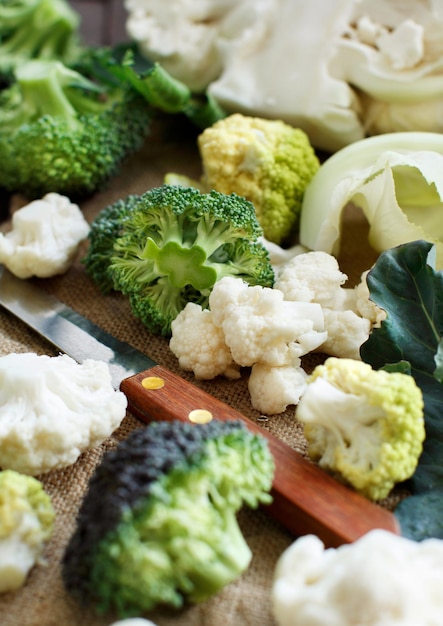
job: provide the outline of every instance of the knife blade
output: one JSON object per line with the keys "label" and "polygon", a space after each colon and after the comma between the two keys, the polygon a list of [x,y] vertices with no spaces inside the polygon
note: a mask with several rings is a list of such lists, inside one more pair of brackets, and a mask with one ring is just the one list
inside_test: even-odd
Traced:
{"label": "knife blade", "polygon": [[374,528],[382,528],[400,535],[399,526],[394,515],[386,509],[370,501],[336,480],[259,424],[195,385],[157,363],[140,351],[114,337],[33,283],[18,278],[0,265],[0,305],[21,320],[55,347],[80,362],[88,357],[108,363],[114,387],[122,390],[128,398],[128,410],[141,421],[147,423],[154,420],[180,420],[197,424],[210,419],[240,419],[252,431],[266,437],[275,461],[275,474],[272,490],[273,502],[264,509],[279,523],[296,536],[314,533],[328,546],[333,547],[352,542]]}

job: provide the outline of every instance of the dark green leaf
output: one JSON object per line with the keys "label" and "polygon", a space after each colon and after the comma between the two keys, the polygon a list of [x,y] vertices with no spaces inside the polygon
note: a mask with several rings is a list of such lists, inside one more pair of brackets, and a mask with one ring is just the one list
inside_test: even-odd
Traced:
{"label": "dark green leaf", "polygon": [[395,515],[400,525],[402,535],[407,538],[417,541],[421,541],[428,538],[434,538],[443,539],[443,490],[439,490],[409,497],[399,504],[395,510]]}

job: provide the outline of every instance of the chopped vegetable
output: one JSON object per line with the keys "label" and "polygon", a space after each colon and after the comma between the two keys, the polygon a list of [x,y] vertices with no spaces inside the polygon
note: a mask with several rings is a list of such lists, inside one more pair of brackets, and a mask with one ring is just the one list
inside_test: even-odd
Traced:
{"label": "chopped vegetable", "polygon": [[303,195],[308,184],[319,167],[319,161],[305,133],[281,121],[249,117],[241,114],[234,114],[221,120],[204,130],[198,137],[198,144],[202,161],[203,171],[202,184],[204,188],[217,190],[224,193],[235,193],[245,197],[253,203],[266,239],[279,244],[283,244],[294,237],[298,231]]}
{"label": "chopped vegetable", "polygon": [[56,192],[74,199],[85,196],[98,190],[115,174],[126,157],[140,148],[149,130],[151,112],[145,100],[135,91],[128,87],[112,87],[105,83],[99,84],[90,80],[83,74],[64,65],[59,61],[32,60],[19,66],[16,71],[16,82],[0,93],[0,159],[2,166],[0,173],[0,185],[11,192],[19,192],[32,199],[39,198],[48,193]]}
{"label": "chopped vegetable", "polygon": [[139,615],[159,605],[180,608],[186,603],[203,602],[238,577],[247,569],[252,555],[238,525],[235,515],[244,503],[254,508],[271,500],[269,493],[273,479],[274,463],[265,439],[250,432],[241,422],[231,421],[224,422],[214,421],[201,425],[172,421],[168,422],[153,422],[147,427],[135,430],[113,451],[106,454],[91,480],[77,520],[77,527],[67,547],[63,560],[63,579],[68,590],[80,601],[95,607],[100,613],[115,608],[120,617]]}
{"label": "chopped vegetable", "polygon": [[4,0],[0,5],[0,77],[9,81],[13,80],[13,72],[19,65],[32,59],[58,60],[69,64],[77,59],[82,49],[79,43],[79,16],[66,0],[16,0],[12,2],[8,0]]}
{"label": "chopped vegetable", "polygon": [[89,225],[78,205],[73,203],[65,196],[55,193],[48,193],[41,199],[32,202],[14,212],[12,218],[12,228],[5,234],[0,233],[0,261],[14,274],[20,278],[25,279],[33,276],[48,277],[65,273],[72,263],[80,243],[86,238],[89,232]]}
{"label": "chopped vegetable", "polygon": [[209,295],[215,283],[225,276],[237,276],[252,284],[269,286],[273,284],[274,275],[267,250],[258,240],[262,233],[252,203],[235,194],[227,195],[214,191],[204,194],[190,187],[164,185],[150,190],[138,198],[132,196],[102,210],[91,225],[90,244],[85,260],[86,272],[105,292],[114,289],[128,295],[133,312],[153,333],[170,336],[172,322],[189,301],[207,308]]}
{"label": "chopped vegetable", "polygon": [[326,470],[332,472],[365,496],[373,500],[381,500],[388,496],[395,484],[404,481],[412,476],[417,466],[425,437],[422,394],[413,377],[403,373],[373,370],[369,364],[357,360],[329,357],[324,364],[316,366],[307,383],[307,387],[297,407],[296,418],[303,424],[310,457]]}
{"label": "chopped vegetable", "polygon": [[272,607],[277,626],[354,626],[358,624],[369,626],[408,626],[415,624],[433,626],[439,623],[443,608],[443,598],[440,591],[443,583],[443,541],[432,539],[418,543],[385,530],[376,529],[367,533],[353,543],[341,545],[337,548],[326,548],[320,539],[313,535],[306,535],[297,539],[282,554],[277,562],[272,590]]}
{"label": "chopped vegetable", "polygon": [[99,444],[119,426],[126,413],[127,400],[123,392],[113,390],[108,366],[103,362],[87,359],[80,365],[66,355],[55,357],[30,353],[11,353],[0,358],[0,466],[4,469],[11,469],[28,475],[37,475],[73,464],[83,452]]}
{"label": "chopped vegetable", "polygon": [[321,250],[335,255],[339,253],[343,210],[349,202],[361,208],[370,226],[369,243],[378,252],[418,239],[425,239],[437,245],[437,268],[443,264],[443,222],[441,218],[443,205],[443,135],[435,133],[406,132],[388,134],[364,139],[337,152],[322,164],[306,190],[303,201],[300,228],[300,243],[311,250]]}
{"label": "chopped vegetable", "polygon": [[35,478],[21,474],[11,470],[0,471],[0,593],[15,590],[23,586],[30,571],[41,559],[45,545],[52,535],[55,515],[50,496],[45,492],[42,483]]}

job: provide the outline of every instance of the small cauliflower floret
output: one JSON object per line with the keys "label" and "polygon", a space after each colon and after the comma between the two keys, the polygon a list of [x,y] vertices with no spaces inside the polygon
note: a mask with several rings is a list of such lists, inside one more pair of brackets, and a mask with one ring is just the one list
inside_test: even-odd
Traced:
{"label": "small cauliflower floret", "polygon": [[77,460],[81,453],[99,444],[119,426],[126,413],[127,400],[123,392],[113,390],[109,369],[105,362],[87,359],[80,365],[67,355],[52,357],[30,353],[12,353],[0,358],[0,466],[4,469],[10,469],[30,475],[36,475],[71,465]]}
{"label": "small cauliflower floret", "polygon": [[425,436],[422,393],[412,377],[406,374],[373,369],[369,364],[357,360],[329,357],[323,365],[318,365],[308,379],[306,389],[297,407],[296,418],[303,424],[310,457],[326,470],[336,474],[362,494],[372,500],[380,500],[388,496],[394,485],[411,477],[417,466]]}
{"label": "small cauliflower floret", "polygon": [[234,361],[241,366],[251,366],[258,362],[270,366],[280,366],[292,363],[296,357],[300,357],[318,348],[327,338],[324,328],[323,314],[319,304],[284,301],[282,291],[257,285],[251,286],[240,279],[226,276],[215,284],[209,298],[209,306],[212,312],[213,323],[222,329],[226,344],[230,349]]}
{"label": "small cauliflower floret", "polygon": [[275,282],[275,287],[283,292],[286,300],[319,303],[322,307],[327,335],[327,340],[318,350],[327,354],[343,358],[360,359],[360,347],[368,338],[371,329],[385,314],[370,300],[364,274],[359,285],[354,289],[343,287],[349,277],[340,271],[337,259],[332,255],[322,251],[311,251],[294,256],[279,268]]}
{"label": "small cauliflower floret", "polygon": [[443,541],[432,538],[418,543],[385,530],[376,529],[367,533],[353,543],[327,549],[319,538],[313,535],[306,535],[297,539],[282,554],[277,562],[272,589],[272,610],[278,626],[410,626],[417,625],[436,626],[440,624],[443,611]]}
{"label": "small cauliflower floret", "polygon": [[169,346],[174,355],[178,358],[179,364],[183,370],[192,371],[197,379],[212,379],[219,375],[223,375],[228,378],[233,379],[240,377],[240,368],[234,361],[230,350],[225,342],[222,329],[214,324],[212,318],[212,312],[195,303],[189,302],[171,324],[172,335],[170,341]]}
{"label": "small cauliflower floret", "polygon": [[215,189],[226,194],[235,193],[246,198],[253,203],[260,223],[263,229],[265,238],[278,244],[287,241],[297,232],[304,191],[319,167],[319,161],[304,131],[293,127],[279,120],[269,120],[235,113],[217,122],[204,130],[198,138],[198,143],[203,169],[202,183],[209,189]]}
{"label": "small cauliflower floret", "polygon": [[48,494],[44,491],[42,483],[35,478],[21,474],[11,470],[0,471],[0,593],[16,590],[23,585],[29,572],[39,561],[42,555],[45,544],[52,535],[55,516],[55,512]]}
{"label": "small cauliflower floret", "polygon": [[277,367],[273,367],[260,363],[253,365],[248,382],[248,388],[253,408],[264,414],[269,415],[278,414],[284,412],[289,405],[296,405],[299,401],[306,387],[307,374],[302,368],[299,358],[296,363]]}
{"label": "small cauliflower floret", "polygon": [[87,236],[89,232],[89,226],[78,205],[71,203],[68,198],[57,193],[48,193],[42,199],[33,201],[15,212],[12,217],[12,230],[5,234],[0,233],[0,261],[14,274],[18,277],[24,279],[34,276],[41,277],[48,277],[66,272],[72,263],[79,245]]}
{"label": "small cauliflower floret", "polygon": [[134,618],[129,618],[120,620],[110,625],[112,626],[156,626],[156,624],[150,620],[142,618],[136,617]]}

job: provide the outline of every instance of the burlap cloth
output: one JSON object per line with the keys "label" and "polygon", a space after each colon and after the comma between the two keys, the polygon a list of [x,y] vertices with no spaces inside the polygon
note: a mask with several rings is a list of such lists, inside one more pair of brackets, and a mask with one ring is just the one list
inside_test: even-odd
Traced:
{"label": "burlap cloth", "polygon": [[[23,589],[0,596],[0,626],[107,626],[118,618],[114,615],[98,616],[91,611],[82,610],[63,588],[60,572],[60,561],[66,544],[74,528],[76,514],[90,476],[103,453],[140,423],[129,413],[118,431],[100,447],[86,453],[71,467],[39,477],[52,498],[57,515],[54,533],[45,550],[45,563],[33,569]],[[249,569],[238,581],[230,585],[208,602],[176,613],[154,612],[148,616],[160,626],[227,626],[271,626],[275,624],[271,613],[270,594],[274,567],[278,557],[295,538],[268,517],[264,511],[243,510],[239,516],[239,522],[253,555]],[[255,421],[259,414],[251,408],[245,377],[237,381],[218,380],[197,383],[191,375],[179,370],[176,359],[169,349],[167,340],[150,335],[140,322],[132,316],[126,299],[119,295],[104,296],[86,276],[80,260],[84,252],[85,246],[79,252],[77,261],[65,275],[35,282],[117,337],[146,352],[160,364],[194,382]],[[178,122],[164,124],[158,121],[143,149],[126,163],[118,177],[104,190],[81,204],[84,214],[89,221],[105,206],[130,193],[141,193],[162,183],[164,175],[170,170],[198,178],[201,172],[194,131]],[[346,226],[339,266],[349,275],[349,286],[356,282],[361,272],[369,267],[376,257],[367,244],[366,225],[359,212],[346,214]],[[32,351],[39,353],[55,354],[52,347],[9,314],[2,311],[0,315],[1,353]],[[303,454],[305,449],[302,433],[294,421],[294,411],[292,407],[284,414],[272,417],[263,427],[269,429]],[[3,230],[10,228],[8,223],[3,223]]]}

